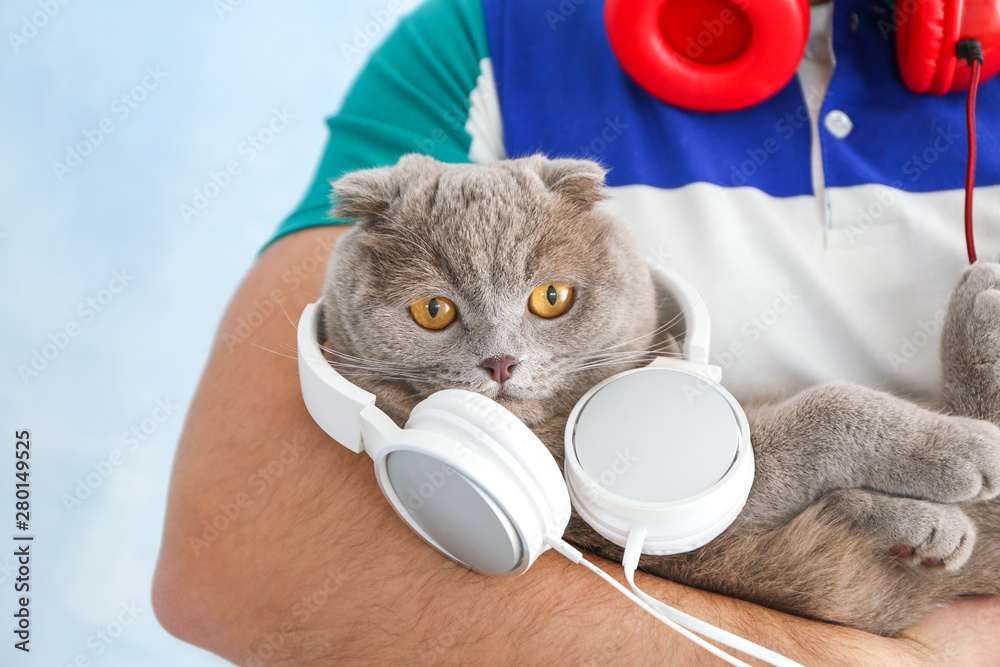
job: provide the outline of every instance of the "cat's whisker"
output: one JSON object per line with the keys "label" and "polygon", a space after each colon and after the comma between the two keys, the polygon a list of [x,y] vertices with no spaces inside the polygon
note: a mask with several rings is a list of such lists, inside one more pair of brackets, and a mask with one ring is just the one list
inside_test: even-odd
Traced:
{"label": "cat's whisker", "polygon": [[570,370],[566,372],[581,372],[594,370],[602,368],[610,368],[617,367],[626,370],[634,366],[623,361],[607,361],[609,362],[604,362],[587,365],[583,365]]}
{"label": "cat's whisker", "polygon": [[334,365],[334,368],[339,371],[343,370],[349,372],[359,370],[371,373],[376,374],[381,378],[404,378],[422,382],[430,382],[426,375],[415,372],[408,372],[405,370],[396,370],[383,368],[378,366],[359,364],[346,364],[340,362]]}
{"label": "cat's whisker", "polygon": [[646,353],[634,355],[594,360],[588,360],[581,363],[576,366],[576,370],[587,370],[604,367],[625,365],[634,362],[648,362],[657,356]]}
{"label": "cat's whisker", "polygon": [[[584,361],[577,365],[576,368],[583,369],[589,369],[604,366],[619,365],[633,361],[642,361],[646,360],[646,357],[638,356],[632,356],[628,357],[619,357]],[[652,361],[652,356],[647,358]]]}
{"label": "cat's whisker", "polygon": [[615,351],[622,347],[627,346],[649,336],[655,337],[660,331],[662,327],[658,327],[658,328],[628,340],[621,342],[617,344],[594,350],[595,353],[599,353]]}
{"label": "cat's whisker", "polygon": [[384,379],[398,379],[424,383],[432,382],[428,378],[430,373],[428,370],[382,360],[366,358],[348,354],[323,345],[319,345],[320,349],[327,353],[332,358],[332,366],[345,376],[354,374],[358,371],[363,371],[377,376]]}
{"label": "cat's whisker", "polygon": [[631,353],[608,354],[588,357],[587,361],[597,361],[609,359],[616,359],[629,358],[633,356],[663,357],[678,358],[682,358],[683,354],[671,346],[665,346],[661,348],[651,348]]}
{"label": "cat's whisker", "polygon": [[383,368],[399,368],[405,370],[410,370],[414,368],[413,366],[401,364],[383,360],[360,357],[348,354],[341,351],[330,348],[324,345],[320,345],[320,348],[331,356],[343,360],[369,364]]}
{"label": "cat's whisker", "polygon": [[290,353],[293,353],[297,355],[298,349],[297,345],[293,345],[288,343],[282,343],[281,347]]}
{"label": "cat's whisker", "polygon": [[334,369],[339,371],[341,370],[349,372],[354,371],[364,371],[381,375],[392,375],[398,377],[404,377],[425,378],[426,376],[417,372],[403,368],[387,368],[377,364],[355,363],[338,361],[331,364]]}
{"label": "cat's whisker", "polygon": [[631,351],[621,351],[609,353],[602,353],[585,356],[574,370],[588,370],[616,365],[622,365],[632,362],[648,362],[658,357],[682,358],[682,354],[678,352],[669,343],[651,348]]}
{"label": "cat's whisker", "polygon": [[243,342],[246,342],[257,348],[261,350],[272,354],[290,359],[297,360],[297,355],[293,356],[288,354],[267,348],[247,339],[243,339]]}
{"label": "cat's whisker", "polygon": [[674,357],[682,357],[682,354],[674,349],[673,345],[665,344],[664,345],[632,351],[623,351],[609,352],[594,354],[589,354],[583,357],[585,363],[608,360],[625,359],[644,356],[651,357],[661,356]]}
{"label": "cat's whisker", "polygon": [[278,305],[288,321],[296,332],[298,331],[298,320],[292,318],[286,310],[285,311],[284,305],[281,301],[277,301]]}
{"label": "cat's whisker", "polygon": [[595,352],[601,352],[613,350],[632,344],[648,336],[656,337],[660,334],[665,332],[683,317],[682,314],[679,314],[649,332],[607,347],[597,349]]}
{"label": "cat's whisker", "polygon": [[372,368],[344,366],[335,369],[349,379],[356,378],[365,378],[372,375],[380,381],[398,380],[412,383],[425,384],[433,384],[433,381],[424,376],[387,372]]}

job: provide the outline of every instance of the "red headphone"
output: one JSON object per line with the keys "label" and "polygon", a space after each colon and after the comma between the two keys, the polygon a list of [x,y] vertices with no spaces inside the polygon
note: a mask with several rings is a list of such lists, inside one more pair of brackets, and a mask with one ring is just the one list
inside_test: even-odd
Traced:
{"label": "red headphone", "polygon": [[[614,54],[631,77],[650,93],[673,106],[700,111],[727,111],[745,108],[763,101],[783,88],[797,70],[809,36],[810,0],[606,0],[605,21]],[[958,43],[972,38],[980,42],[984,57],[981,75],[984,81],[1000,71],[1000,14],[996,0],[908,0],[896,8],[897,50],[902,79],[913,92],[939,94],[968,89],[972,68],[955,53]]]}

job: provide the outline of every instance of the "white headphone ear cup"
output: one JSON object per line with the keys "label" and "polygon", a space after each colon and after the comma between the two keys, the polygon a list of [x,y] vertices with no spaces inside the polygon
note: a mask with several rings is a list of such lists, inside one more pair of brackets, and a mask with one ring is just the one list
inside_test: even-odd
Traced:
{"label": "white headphone ear cup", "polygon": [[720,385],[705,376],[677,368],[647,367],[624,372],[600,382],[582,397],[569,416],[565,433],[565,470],[571,497],[580,516],[602,536],[624,548],[631,532],[642,528],[647,535],[642,554],[667,555],[690,551],[715,538],[734,521],[746,501],[753,481],[754,467],[748,419],[736,399]]}
{"label": "white headphone ear cup", "polygon": [[460,471],[447,464],[446,450],[423,447],[391,449],[376,464],[380,485],[387,498],[403,519],[419,534],[446,555],[464,565],[488,574],[500,575],[518,573],[526,569],[540,552],[532,543],[530,522],[525,530],[524,513],[511,508],[509,500],[498,494],[501,499],[498,503],[489,491],[475,481],[480,470]]}
{"label": "white headphone ear cup", "polygon": [[[557,464],[543,443],[519,418],[501,405],[482,395],[462,390],[443,390],[434,394],[415,406],[406,425],[406,429],[436,430],[441,420],[446,419],[452,428],[458,423],[464,424],[466,429],[461,443],[470,456],[481,455],[496,459],[496,465],[504,467],[504,474],[513,475],[523,487],[543,527],[543,534],[554,531],[561,535],[569,520],[571,508],[568,491]],[[478,480],[487,491],[492,479]]]}
{"label": "white headphone ear cup", "polygon": [[433,407],[448,410],[465,419],[475,427],[498,441],[517,461],[547,495],[554,495],[560,502],[565,493],[565,483],[558,467],[547,448],[528,426],[515,415],[498,403],[480,394],[461,390],[445,390],[437,392],[421,403],[426,407]]}

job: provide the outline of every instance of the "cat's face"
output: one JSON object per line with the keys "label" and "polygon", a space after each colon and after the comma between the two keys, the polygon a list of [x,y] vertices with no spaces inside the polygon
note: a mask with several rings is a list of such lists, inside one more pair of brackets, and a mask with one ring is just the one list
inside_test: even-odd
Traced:
{"label": "cat's face", "polygon": [[443,164],[424,156],[406,156],[394,167],[353,172],[334,183],[338,199],[334,214],[359,221],[332,254],[324,290],[324,326],[332,364],[352,381],[377,395],[380,407],[401,422],[417,402],[439,389],[458,388],[481,393],[500,402],[533,427],[567,411],[587,389],[604,377],[639,364],[656,325],[656,304],[651,280],[634,243],[622,224],[593,207],[602,198],[603,170],[592,162],[535,157],[478,165]]}

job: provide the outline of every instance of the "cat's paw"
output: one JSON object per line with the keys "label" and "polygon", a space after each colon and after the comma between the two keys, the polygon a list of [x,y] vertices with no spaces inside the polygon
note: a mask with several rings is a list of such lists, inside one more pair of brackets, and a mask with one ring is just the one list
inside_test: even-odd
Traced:
{"label": "cat's paw", "polygon": [[941,416],[937,424],[926,432],[927,441],[920,457],[921,466],[925,472],[921,475],[919,495],[936,502],[976,502],[990,499],[1000,494],[1000,427],[989,422],[973,418]]}
{"label": "cat's paw", "polygon": [[942,357],[946,373],[958,376],[983,367],[997,368],[1000,361],[1000,263],[978,262],[966,270],[953,293],[948,308],[942,343]]}
{"label": "cat's paw", "polygon": [[959,507],[900,498],[907,503],[899,520],[886,534],[883,539],[890,542],[895,541],[888,551],[914,567],[954,571],[962,567],[971,555],[976,538],[975,525]]}
{"label": "cat's paw", "polygon": [[896,497],[860,489],[842,489],[826,494],[820,501],[820,517],[827,522],[844,524],[867,535],[877,550],[894,555],[913,567],[934,571],[955,571],[965,564],[972,552],[976,539],[975,525],[960,507],[913,499]]}

